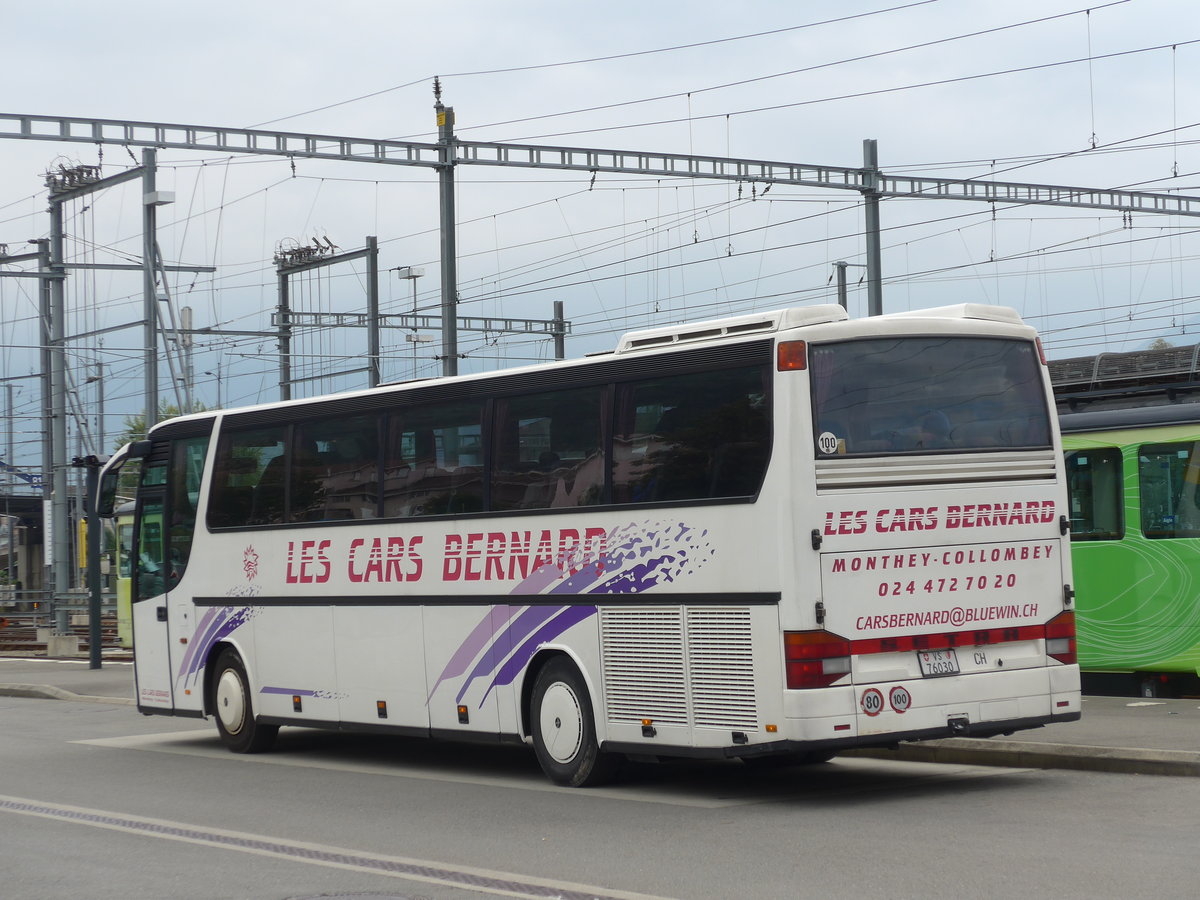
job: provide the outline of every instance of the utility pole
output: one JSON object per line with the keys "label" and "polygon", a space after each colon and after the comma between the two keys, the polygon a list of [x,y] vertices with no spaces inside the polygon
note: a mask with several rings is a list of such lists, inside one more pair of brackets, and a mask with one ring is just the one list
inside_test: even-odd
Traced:
{"label": "utility pole", "polygon": [[868,316],[877,316],[883,313],[881,270],[880,201],[880,171],[878,167],[877,140],[867,138],[863,143],[864,161],[861,192],[864,200],[867,283],[868,293]]}
{"label": "utility pole", "polygon": [[[403,266],[396,269],[400,278],[410,281],[412,288],[412,315],[415,321],[418,312],[416,279],[424,275],[424,267]],[[413,333],[406,335],[406,340],[412,344],[412,378],[416,380],[418,367],[418,346],[426,336],[419,335],[414,324]]]}
{"label": "utility pole", "polygon": [[71,564],[69,507],[67,493],[67,462],[65,356],[64,326],[65,320],[63,202],[54,192],[54,182],[49,178],[51,191],[49,211],[50,217],[49,259],[50,279],[49,343],[50,397],[51,416],[50,429],[51,458],[49,474],[50,484],[51,529],[44,539],[51,552],[53,626],[55,634],[64,635],[68,629],[66,595],[70,587]]}
{"label": "utility pole", "polygon": [[155,272],[156,205],[151,200],[156,191],[156,149],[144,148],[142,152],[143,274],[143,313],[144,423],[147,433],[158,420],[157,299]]}
{"label": "utility pole", "polygon": [[377,236],[367,236],[366,241],[368,277],[367,281],[368,347],[368,385],[373,388],[380,384],[380,347],[378,241]]}
{"label": "utility pole", "polygon": [[441,250],[441,310],[443,341],[442,353],[443,375],[452,376],[458,374],[456,254],[454,179],[455,158],[454,109],[442,105],[440,81],[435,78],[434,87],[436,117],[438,129],[439,161],[438,165]]}
{"label": "utility pole", "polygon": [[836,270],[837,292],[838,303],[842,308],[848,312],[848,299],[847,268],[852,265],[863,268],[862,264],[856,264],[843,261],[838,261],[833,264]]}
{"label": "utility pole", "polygon": [[194,412],[192,399],[194,388],[193,348],[194,344],[193,331],[193,309],[189,306],[183,306],[180,311],[180,320],[182,327],[178,332],[178,339],[183,351],[183,373],[184,395],[186,407],[183,411],[189,413]]}
{"label": "utility pole", "polygon": [[52,429],[53,416],[52,409],[53,394],[50,374],[51,368],[51,296],[50,243],[48,239],[37,239],[38,271],[41,277],[39,284],[39,337],[41,366],[42,416],[42,495],[43,517],[42,544],[43,549],[42,594],[44,600],[49,600],[45,607],[48,611],[53,609],[53,488],[51,473],[53,468]]}
{"label": "utility pole", "polygon": [[553,336],[555,355],[555,360],[565,360],[565,334],[564,305],[563,301],[553,301]]}
{"label": "utility pole", "polygon": [[289,274],[277,263],[277,317],[279,361],[279,383],[280,401],[291,400],[291,341],[292,331],[290,311]]}

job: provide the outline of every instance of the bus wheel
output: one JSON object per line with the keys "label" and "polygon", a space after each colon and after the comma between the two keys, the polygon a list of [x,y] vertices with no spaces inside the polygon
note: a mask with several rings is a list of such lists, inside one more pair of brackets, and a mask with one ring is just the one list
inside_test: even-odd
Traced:
{"label": "bus wheel", "polygon": [[553,659],[539,671],[534,686],[532,700],[532,727],[534,746],[540,764],[547,776],[556,784],[574,787],[597,785],[609,779],[616,770],[617,760],[612,755],[600,753],[597,741],[592,706],[581,675],[570,660],[561,656]]}
{"label": "bus wheel", "polygon": [[278,732],[278,726],[265,725],[256,722],[245,667],[237,652],[226,648],[218,657],[214,682],[212,703],[220,736],[223,742],[230,750],[240,753],[257,753],[270,749]]}

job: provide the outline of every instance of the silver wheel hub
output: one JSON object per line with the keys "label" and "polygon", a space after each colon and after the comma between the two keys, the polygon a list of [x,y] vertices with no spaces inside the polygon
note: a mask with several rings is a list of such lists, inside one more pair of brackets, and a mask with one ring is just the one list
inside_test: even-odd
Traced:
{"label": "silver wheel hub", "polygon": [[219,677],[215,694],[216,713],[227,734],[238,734],[245,724],[246,706],[244,685],[238,673],[232,669],[226,669]]}
{"label": "silver wheel hub", "polygon": [[547,689],[542,700],[539,725],[541,739],[550,757],[559,763],[569,763],[575,758],[581,748],[584,730],[581,704],[573,689],[565,683],[556,682]]}

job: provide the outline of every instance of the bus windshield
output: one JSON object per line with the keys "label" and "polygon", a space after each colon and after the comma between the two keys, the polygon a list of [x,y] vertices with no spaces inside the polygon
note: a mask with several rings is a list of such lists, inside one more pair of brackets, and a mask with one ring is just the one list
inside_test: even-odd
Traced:
{"label": "bus windshield", "polygon": [[818,458],[843,455],[876,456],[903,454],[1043,448],[1051,447],[1051,434],[1044,383],[1034,342],[998,338],[901,336],[815,344],[810,347],[814,431]]}

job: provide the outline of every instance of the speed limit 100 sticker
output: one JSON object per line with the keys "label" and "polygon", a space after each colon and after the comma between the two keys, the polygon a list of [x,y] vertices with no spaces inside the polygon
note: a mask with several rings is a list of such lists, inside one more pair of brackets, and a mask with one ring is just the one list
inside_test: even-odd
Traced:
{"label": "speed limit 100 sticker", "polygon": [[884,701],[882,693],[877,688],[870,688],[863,692],[861,703],[861,707],[865,714],[869,716],[878,716],[883,709]]}
{"label": "speed limit 100 sticker", "polygon": [[911,695],[905,687],[897,685],[891,688],[889,695],[889,702],[893,710],[898,713],[903,713],[911,707],[912,701]]}

